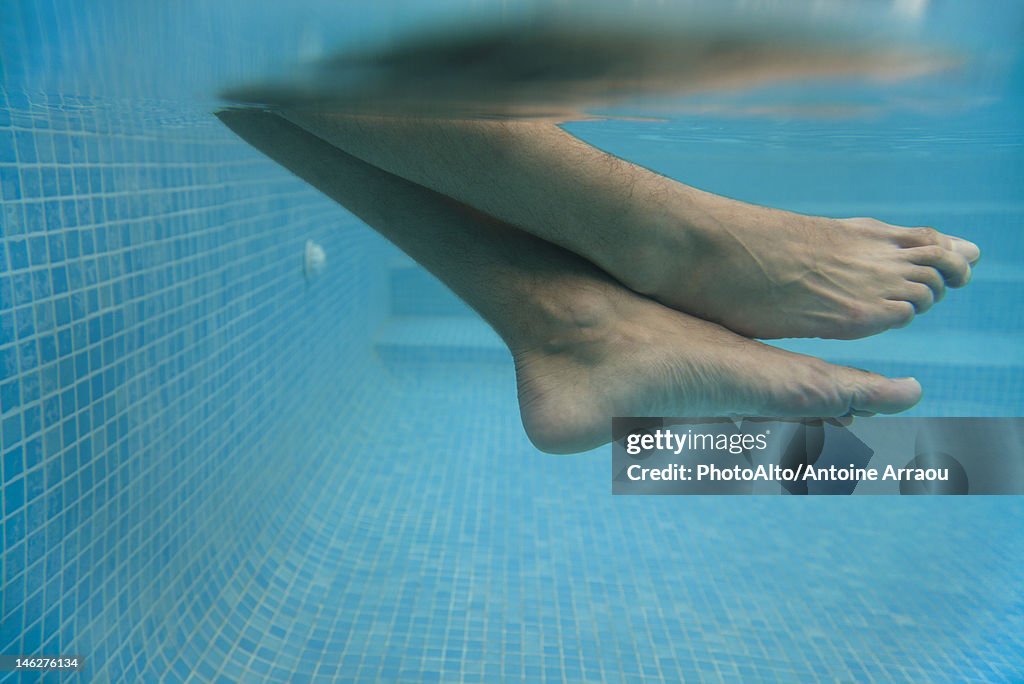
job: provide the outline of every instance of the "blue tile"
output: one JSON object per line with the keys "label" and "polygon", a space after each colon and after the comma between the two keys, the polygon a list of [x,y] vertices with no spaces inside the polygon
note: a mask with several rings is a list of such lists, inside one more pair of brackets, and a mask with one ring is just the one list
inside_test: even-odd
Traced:
{"label": "blue tile", "polygon": [[[0,380],[6,380],[15,377],[18,371],[17,347],[13,346],[8,346],[4,347],[0,347]],[[4,339],[9,340],[10,337],[5,336]]]}
{"label": "blue tile", "polygon": [[12,411],[20,405],[20,400],[21,386],[19,381],[15,379],[0,384],[0,408],[3,414]]}
{"label": "blue tile", "polygon": [[29,131],[17,131],[15,136],[19,159],[20,163],[25,164],[36,163],[37,157],[35,146],[35,138]]}
{"label": "blue tile", "polygon": [[18,200],[21,196],[21,182],[16,167],[12,166],[0,166],[0,199],[7,201]]}
{"label": "blue tile", "polygon": [[24,456],[22,448],[16,446],[3,455],[3,480],[5,483],[12,480],[21,474],[24,469]]}
{"label": "blue tile", "polygon": [[12,132],[8,130],[4,130],[0,129],[0,164],[8,163],[13,164],[17,162],[17,154],[15,146],[14,137]]}
{"label": "blue tile", "polygon": [[24,477],[20,477],[4,483],[4,493],[5,515],[11,515],[23,507],[25,502],[24,481]]}
{"label": "blue tile", "polygon": [[26,240],[10,240],[6,245],[10,268],[12,270],[26,269],[29,265],[28,250],[28,246]]}

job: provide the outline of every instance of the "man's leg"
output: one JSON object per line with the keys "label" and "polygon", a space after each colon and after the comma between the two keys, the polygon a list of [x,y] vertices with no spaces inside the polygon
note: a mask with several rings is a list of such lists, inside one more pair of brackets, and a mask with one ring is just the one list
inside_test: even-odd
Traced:
{"label": "man's leg", "polygon": [[946,286],[960,287],[970,279],[970,265],[980,256],[976,245],[923,228],[902,228],[870,219],[835,219],[807,216],[743,203],[695,189],[603,152],[566,133],[552,122],[416,120],[378,117],[344,117],[328,113],[293,110],[283,116],[339,148],[375,166],[436,191],[585,257],[631,288],[679,310],[716,322],[744,335],[763,338],[794,337],[857,338],[906,324],[942,297]]}
{"label": "man's leg", "polygon": [[891,380],[875,374],[828,364],[816,358],[786,352],[736,335],[719,326],[667,308],[625,288],[579,256],[509,226],[439,194],[362,162],[276,115],[256,110],[229,110],[218,115],[237,134],[353,212],[435,274],[484,317],[506,341],[515,361],[523,423],[537,447],[552,452],[580,451],[600,445],[610,438],[610,417],[643,415],[714,416],[718,415],[837,416],[855,412],[898,412],[911,406],[920,398],[920,386],[912,379]]}

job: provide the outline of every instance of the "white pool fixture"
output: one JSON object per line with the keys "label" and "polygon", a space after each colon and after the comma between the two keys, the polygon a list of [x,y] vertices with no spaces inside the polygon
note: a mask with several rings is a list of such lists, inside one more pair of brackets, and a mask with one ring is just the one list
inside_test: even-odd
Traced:
{"label": "white pool fixture", "polygon": [[323,34],[318,25],[310,24],[304,27],[300,35],[297,47],[297,55],[299,63],[313,63],[323,58],[325,54],[324,41]]}
{"label": "white pool fixture", "polygon": [[928,8],[929,0],[894,0],[893,4],[893,8],[896,13],[908,19],[914,20],[918,20],[922,19]]}
{"label": "white pool fixture", "polygon": [[303,272],[306,278],[310,279],[322,272],[326,264],[326,255],[322,246],[311,240],[307,240],[305,244],[303,267]]}

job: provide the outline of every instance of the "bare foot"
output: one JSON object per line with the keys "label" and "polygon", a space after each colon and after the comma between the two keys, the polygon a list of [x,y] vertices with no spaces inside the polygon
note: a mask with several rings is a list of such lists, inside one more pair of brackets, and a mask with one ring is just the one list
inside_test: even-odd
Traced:
{"label": "bare foot", "polygon": [[310,112],[289,112],[287,116],[305,129],[376,166],[441,193],[588,259],[624,284],[671,307],[713,321],[744,335],[764,338],[797,337],[859,338],[906,324],[942,297],[945,288],[965,285],[980,251],[973,244],[921,228],[901,228],[870,219],[827,219],[765,208],[703,192],[598,150],[548,122],[505,121],[491,122],[349,117]]}
{"label": "bare foot", "polygon": [[611,416],[804,416],[829,417],[853,414],[894,413],[912,407],[921,397],[921,386],[913,379],[891,379],[864,371],[829,364],[817,358],[791,353],[740,336],[716,325],[673,310],[610,283],[590,279],[581,283],[563,282],[550,289],[542,308],[545,315],[535,318],[522,339],[508,339],[516,364],[521,412],[526,431],[538,449],[555,453],[578,452],[609,441]]}
{"label": "bare foot", "polygon": [[649,240],[639,243],[638,267],[627,272],[625,283],[669,306],[721,324],[740,334],[757,338],[810,337],[853,339],[906,325],[942,298],[946,288],[966,285],[980,253],[977,245],[927,228],[904,228],[868,218],[834,219],[808,216],[742,203],[681,186],[685,208],[667,221],[664,209],[654,225],[669,226],[678,218],[676,227],[648,230]]}

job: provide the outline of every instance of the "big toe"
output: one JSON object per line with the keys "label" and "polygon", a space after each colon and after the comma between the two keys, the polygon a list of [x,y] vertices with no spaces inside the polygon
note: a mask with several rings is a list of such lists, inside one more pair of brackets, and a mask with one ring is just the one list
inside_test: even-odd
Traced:
{"label": "big toe", "polygon": [[952,249],[966,259],[969,264],[973,265],[979,261],[981,254],[980,248],[974,243],[964,239],[953,236],[951,236]]}
{"label": "big toe", "polygon": [[922,395],[922,387],[915,378],[902,378],[894,379],[873,373],[852,368],[846,368],[843,381],[849,389],[850,403],[850,410],[852,414],[897,413],[909,409],[919,401]]}

